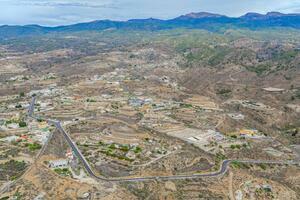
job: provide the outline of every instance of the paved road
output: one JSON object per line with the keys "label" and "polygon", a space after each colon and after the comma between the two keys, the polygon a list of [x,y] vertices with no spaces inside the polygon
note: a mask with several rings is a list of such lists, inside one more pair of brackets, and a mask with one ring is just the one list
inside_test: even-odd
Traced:
{"label": "paved road", "polygon": [[29,106],[28,111],[28,115],[29,117],[33,117],[34,110],[35,100],[36,102],[36,97],[34,96],[33,98],[32,96],[32,100]]}
{"label": "paved road", "polygon": [[[224,160],[221,165],[219,171],[203,174],[178,175],[162,176],[156,176],[138,177],[126,178],[128,177],[122,178],[123,177],[117,178],[106,178],[95,174],[92,169],[88,162],[83,155],[68,133],[64,129],[59,121],[48,119],[44,119],[49,123],[54,125],[64,136],[69,145],[73,151],[83,164],[86,171],[90,176],[96,179],[104,181],[121,182],[138,182],[156,180],[170,180],[191,179],[209,177],[216,177],[222,175],[226,173],[231,162],[235,161],[233,160]],[[234,160],[238,162],[256,164],[299,164],[298,162],[292,161],[274,161],[252,160]],[[28,112],[29,117],[36,119],[41,117],[34,117],[33,114],[34,106],[36,98],[33,96]]]}
{"label": "paved road", "polygon": [[[20,180],[21,180],[22,177],[26,176],[26,174],[30,172],[30,171],[33,166],[33,163],[26,171],[22,176],[17,179],[16,180],[7,182],[5,185],[0,188],[0,194],[1,194],[7,191]],[[34,111],[34,107],[36,99],[36,97],[33,97],[31,102],[28,108],[28,116],[31,118],[36,119],[38,118],[33,116]],[[53,135],[53,133],[50,133],[50,135],[47,141],[43,146],[35,157],[34,162],[36,162],[38,158],[42,155],[48,145],[48,143],[51,139]]]}

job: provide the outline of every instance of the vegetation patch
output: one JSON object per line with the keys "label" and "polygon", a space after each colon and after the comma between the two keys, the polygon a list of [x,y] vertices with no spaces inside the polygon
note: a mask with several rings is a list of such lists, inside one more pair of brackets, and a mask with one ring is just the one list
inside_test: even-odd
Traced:
{"label": "vegetation patch", "polygon": [[240,149],[241,147],[242,146],[238,144],[236,145],[233,144],[229,146],[231,147],[229,148],[234,149]]}
{"label": "vegetation patch", "polygon": [[27,166],[27,164],[23,161],[22,161],[11,160],[4,163],[0,164],[0,180],[7,180],[8,177],[10,180],[14,180],[20,177],[23,173]]}
{"label": "vegetation patch", "polygon": [[218,165],[220,165],[222,161],[226,160],[227,158],[224,154],[220,153],[217,153],[215,157],[215,167],[214,165],[213,169],[216,170],[221,166]]}
{"label": "vegetation patch", "polygon": [[232,161],[231,164],[232,167],[238,169],[249,169],[250,167],[245,163],[244,163],[237,161]]}
{"label": "vegetation patch", "polygon": [[267,165],[262,163],[258,164],[258,165],[262,170],[266,170],[267,169]]}
{"label": "vegetation patch", "polygon": [[180,107],[183,108],[193,108],[193,105],[192,104],[180,103]]}
{"label": "vegetation patch", "polygon": [[93,99],[89,99],[89,98],[85,101],[90,102],[95,102],[97,101]]}
{"label": "vegetation patch", "polygon": [[263,63],[265,64],[260,64],[256,66],[246,67],[247,70],[253,72],[254,72],[259,76],[260,76],[269,71],[270,71],[271,66],[268,64],[267,64]]}
{"label": "vegetation patch", "polygon": [[58,174],[62,176],[71,176],[72,175],[71,171],[67,168],[57,168],[53,170]]}
{"label": "vegetation patch", "polygon": [[26,127],[27,125],[27,123],[23,121],[20,121],[19,123],[19,127]]}
{"label": "vegetation patch", "polygon": [[[142,153],[143,149],[139,146],[132,146],[125,144],[119,144],[113,143],[109,144],[102,142],[104,141],[100,141],[99,140],[98,145],[101,149],[100,148],[100,152],[108,156],[119,159],[120,160],[125,160],[131,162],[135,161],[134,160],[134,158],[129,157],[128,158],[127,153],[131,153],[136,155],[140,155]],[[79,143],[77,144],[86,147],[90,146],[89,145],[85,144],[79,144]]]}
{"label": "vegetation patch", "polygon": [[30,151],[34,151],[40,149],[41,149],[42,146],[38,143],[26,143],[28,144],[24,145],[28,147]]}

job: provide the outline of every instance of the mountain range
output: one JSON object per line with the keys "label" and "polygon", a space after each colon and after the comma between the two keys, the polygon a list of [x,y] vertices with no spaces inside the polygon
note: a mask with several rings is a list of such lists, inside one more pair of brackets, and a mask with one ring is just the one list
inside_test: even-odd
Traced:
{"label": "mountain range", "polygon": [[243,28],[256,29],[278,27],[282,27],[300,29],[300,13],[289,14],[285,14],[277,12],[270,12],[266,14],[252,13],[248,13],[239,17],[230,17],[223,15],[204,12],[200,12],[198,13],[190,13],[173,19],[165,20],[151,18],[147,19],[133,19],[125,21],[99,20],[95,21],[64,26],[50,27],[35,25],[14,26],[6,25],[0,26],[0,39],[28,36],[40,35],[44,34],[61,32],[63,33],[67,32],[90,31],[99,31],[109,29],[140,30],[144,30],[153,31],[178,28],[203,29],[211,31],[219,31],[230,28]]}

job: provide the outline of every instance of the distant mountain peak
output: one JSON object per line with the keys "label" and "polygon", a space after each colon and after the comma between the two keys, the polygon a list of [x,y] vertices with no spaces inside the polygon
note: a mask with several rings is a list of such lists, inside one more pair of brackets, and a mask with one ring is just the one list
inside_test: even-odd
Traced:
{"label": "distant mountain peak", "polygon": [[287,15],[279,12],[276,12],[272,11],[274,12],[269,12],[265,15],[268,16],[278,17],[284,16]]}
{"label": "distant mountain peak", "polygon": [[246,13],[246,14],[241,16],[240,18],[251,19],[260,18],[264,16],[263,14],[252,12],[248,12],[250,13]]}
{"label": "distant mountain peak", "polygon": [[270,17],[276,17],[291,16],[300,16],[300,13],[292,13],[286,14],[278,12],[268,12],[266,15]]}
{"label": "distant mountain peak", "polygon": [[152,18],[142,19],[131,19],[127,21],[129,22],[153,22],[162,21],[162,20],[154,18],[150,17]]}
{"label": "distant mountain peak", "polygon": [[197,12],[194,12],[184,15],[181,16],[176,19],[194,19],[209,18],[213,18],[226,17],[223,15],[217,14],[206,12],[201,12],[195,13]]}
{"label": "distant mountain peak", "polygon": [[244,15],[239,18],[251,20],[260,19],[265,19],[281,17],[290,16],[300,16],[300,14],[286,14],[278,12],[272,11],[274,12],[269,12],[266,14],[265,15],[263,14],[252,12],[247,13]]}

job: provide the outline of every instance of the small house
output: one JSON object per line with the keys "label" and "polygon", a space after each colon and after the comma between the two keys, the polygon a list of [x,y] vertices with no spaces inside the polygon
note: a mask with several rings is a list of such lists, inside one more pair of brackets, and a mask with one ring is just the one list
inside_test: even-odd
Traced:
{"label": "small house", "polygon": [[49,167],[52,168],[63,168],[67,167],[69,163],[68,160],[64,159],[60,159],[62,160],[57,160],[49,161]]}

